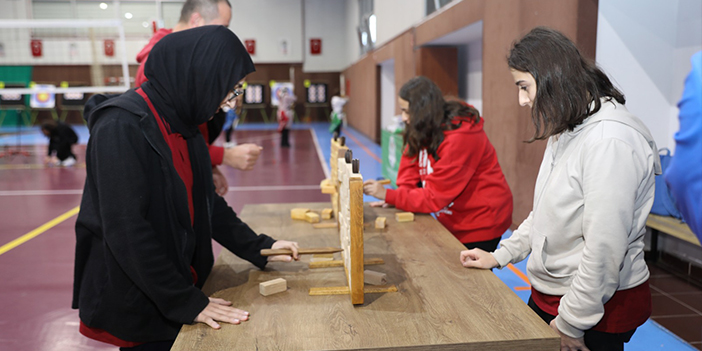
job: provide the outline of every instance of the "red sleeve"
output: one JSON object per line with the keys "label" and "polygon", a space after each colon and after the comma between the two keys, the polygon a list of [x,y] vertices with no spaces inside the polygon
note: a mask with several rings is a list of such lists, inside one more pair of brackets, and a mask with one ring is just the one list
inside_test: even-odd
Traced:
{"label": "red sleeve", "polygon": [[[423,188],[419,188],[407,186],[400,186],[394,191],[389,190],[386,194],[386,202],[394,205],[399,209],[406,211],[424,213],[430,213],[438,211],[447,206],[463,192],[473,176],[480,163],[480,157],[485,146],[485,140],[477,134],[452,133],[446,137],[437,151],[440,160],[431,163],[433,172],[425,177],[425,183]],[[417,179],[420,173],[416,169]]]}
{"label": "red sleeve", "polygon": [[220,146],[210,145],[209,146],[209,150],[212,166],[217,166],[222,164],[224,155],[224,148]]}

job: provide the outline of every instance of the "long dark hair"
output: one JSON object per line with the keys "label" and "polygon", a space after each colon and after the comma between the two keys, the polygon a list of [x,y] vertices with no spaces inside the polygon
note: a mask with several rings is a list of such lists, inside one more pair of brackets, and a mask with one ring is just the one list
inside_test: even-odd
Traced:
{"label": "long dark hair", "polygon": [[419,76],[411,79],[402,86],[398,96],[409,103],[409,109],[410,121],[403,134],[404,144],[407,145],[406,155],[410,157],[416,156],[422,148],[426,148],[429,153],[438,161],[437,151],[444,138],[444,131],[458,129],[463,121],[476,124],[480,119],[480,114],[474,107],[458,101],[446,101],[437,85],[425,77]]}
{"label": "long dark hair", "polygon": [[532,107],[532,119],[536,129],[535,133],[529,141],[542,140],[567,130],[571,131],[589,116],[599,111],[601,104],[600,99],[604,97],[615,100],[621,104],[625,104],[625,97],[611,82],[605,73],[600,70],[594,62],[583,57],[573,42],[560,32],[546,27],[536,27],[522,38],[514,43],[508,58],[509,67],[518,71],[530,73],[535,80],[537,91]]}

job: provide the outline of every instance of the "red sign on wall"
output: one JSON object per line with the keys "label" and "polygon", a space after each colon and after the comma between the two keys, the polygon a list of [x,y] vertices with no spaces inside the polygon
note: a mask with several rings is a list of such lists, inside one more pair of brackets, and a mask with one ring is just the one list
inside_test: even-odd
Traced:
{"label": "red sign on wall", "polygon": [[245,39],[245,44],[247,51],[250,55],[255,55],[256,41],[253,39],[247,39],[246,41]]}
{"label": "red sign on wall", "polygon": [[319,55],[321,54],[322,46],[322,40],[319,38],[313,38],[311,39],[310,40],[310,53],[313,55]]}
{"label": "red sign on wall", "polygon": [[42,41],[37,39],[33,39],[32,41],[31,39],[31,48],[32,56],[35,57],[41,57],[42,55]]}
{"label": "red sign on wall", "polygon": [[110,39],[105,39],[104,42],[104,48],[105,56],[110,57],[114,56],[114,48],[115,44],[114,40]]}

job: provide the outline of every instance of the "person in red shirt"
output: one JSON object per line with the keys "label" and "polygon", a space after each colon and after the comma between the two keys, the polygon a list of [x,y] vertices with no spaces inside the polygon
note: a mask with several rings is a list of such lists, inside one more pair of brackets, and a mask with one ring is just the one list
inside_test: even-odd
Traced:
{"label": "person in red shirt", "polygon": [[375,197],[404,211],[426,213],[431,213],[467,248],[484,248],[495,249],[502,235],[510,226],[513,207],[512,194],[499,165],[495,151],[483,129],[483,121],[475,107],[462,102],[445,100],[439,88],[428,78],[421,76],[410,79],[400,90],[398,101],[406,127],[403,138],[406,146],[401,159],[396,183],[398,189],[387,189],[373,179],[364,182],[364,193]]}
{"label": "person in red shirt", "polygon": [[[154,33],[148,44],[137,54],[137,61],[140,65],[137,71],[135,82],[136,86],[143,84],[147,79],[144,74],[144,68],[153,46],[168,34],[207,25],[219,25],[228,26],[231,19],[231,6],[228,0],[189,0],[184,3],[179,21],[173,29],[167,29],[163,28]],[[224,116],[215,116],[215,120],[202,124],[199,129],[208,143],[210,156],[213,167],[213,177],[217,194],[223,196],[228,192],[228,184],[226,178],[216,166],[223,164],[239,170],[252,170],[262,150],[260,146],[250,143],[241,144],[229,148],[213,145],[212,143],[219,133],[218,128],[212,128],[217,125],[221,128]],[[220,123],[216,122],[221,119]]]}

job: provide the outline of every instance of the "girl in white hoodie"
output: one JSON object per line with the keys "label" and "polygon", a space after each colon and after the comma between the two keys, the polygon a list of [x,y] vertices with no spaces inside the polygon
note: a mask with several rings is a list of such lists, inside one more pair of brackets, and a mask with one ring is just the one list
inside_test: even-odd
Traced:
{"label": "girl in white hoodie", "polygon": [[530,141],[549,139],[537,178],[532,211],[510,238],[502,241],[499,249],[491,253],[478,249],[462,251],[460,257],[463,266],[488,269],[523,260],[530,254],[526,269],[533,289],[528,305],[560,335],[562,350],[622,350],[637,328],[647,320],[651,312],[651,297],[648,282],[649,274],[644,258],[645,222],[653,202],[655,175],[661,173],[657,148],[648,130],[639,119],[627,111],[623,94],[614,87],[607,76],[593,63],[583,58],[573,42],[562,34],[549,28],[537,27],[513,45],[507,61],[519,91],[519,105],[530,107],[536,131]]}

